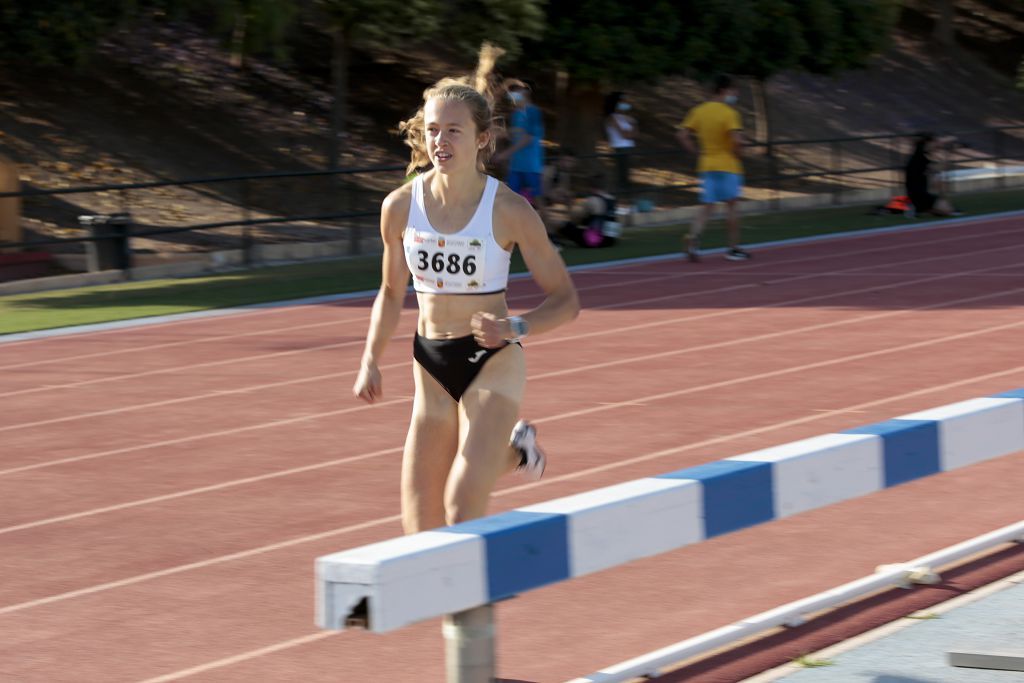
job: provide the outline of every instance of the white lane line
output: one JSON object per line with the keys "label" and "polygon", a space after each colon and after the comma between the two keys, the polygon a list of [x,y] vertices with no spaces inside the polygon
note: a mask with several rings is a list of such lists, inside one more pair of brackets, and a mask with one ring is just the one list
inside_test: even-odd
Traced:
{"label": "white lane line", "polygon": [[[0,366],[0,370],[24,368],[106,356],[123,356],[124,354],[163,349],[185,345],[238,339],[343,324],[354,323],[369,324],[368,311],[363,311],[357,316],[353,317],[243,332],[203,337],[88,353]],[[665,278],[646,273],[644,277],[631,280],[585,286],[578,289],[579,293],[645,283],[653,281],[661,281]],[[542,297],[543,293],[529,293],[507,297],[509,302],[518,302]],[[402,309],[401,315],[406,316],[417,313],[415,306]],[[673,277],[684,277],[686,273],[677,271]],[[730,275],[724,271],[722,275]]]}
{"label": "white lane line", "polygon": [[382,456],[400,453],[404,450],[400,447],[392,447],[347,457],[269,473],[219,483],[128,502],[93,509],[7,527],[0,528],[0,535],[98,515],[153,504],[245,485],[352,463]]}
{"label": "white lane line", "polygon": [[[210,437],[222,436],[291,423],[296,421],[309,420],[368,409],[373,407],[362,405],[335,411],[311,414],[282,421],[276,421],[202,434],[191,435],[174,439],[126,447],[26,465],[0,470],[0,476],[38,469],[110,456],[157,447],[189,442]],[[922,282],[956,277],[961,273],[970,273],[976,271],[962,271],[932,276],[922,280],[893,283],[834,294],[819,295],[743,309],[731,309],[700,314],[673,319],[655,321],[590,333],[535,341],[531,345],[536,346],[575,340],[582,337],[595,337],[643,329],[676,322],[713,318],[753,311],[763,308],[779,307],[848,295],[894,288],[901,288]],[[764,335],[760,337],[749,337],[717,344],[694,347],[698,351],[712,348],[763,339]],[[398,363],[382,366],[381,370],[387,370],[411,366],[411,361],[403,361]],[[799,328],[769,335],[783,335],[811,329],[820,329],[820,324],[808,328]],[[903,313],[903,309],[877,314],[873,314],[869,317],[896,315]],[[330,374],[336,378],[355,374],[355,370]],[[1002,296],[1008,293],[1004,291],[980,296],[984,299],[993,296]],[[948,306],[955,302],[946,301],[931,306]],[[296,383],[306,380],[301,379],[285,381],[277,384]],[[533,376],[532,380],[556,375],[548,374]],[[668,353],[684,353],[691,349],[683,348]],[[977,297],[970,297],[957,303],[979,300]],[[824,325],[831,326],[845,323],[841,321],[834,321]],[[565,371],[559,371],[555,374],[567,374],[573,370],[571,368]],[[628,362],[628,358],[610,363]],[[312,380],[323,379],[318,374]],[[596,366],[586,366],[586,369],[592,369]],[[995,265],[994,269],[1003,268]],[[637,357],[642,360],[648,357]]]}
{"label": "white lane line", "polygon": [[[963,333],[867,352],[801,365],[704,385],[646,396],[636,400],[649,401],[675,397],[742,384],[751,381],[771,378],[874,357],[891,353],[906,351],[1012,329],[1024,326],[1024,321],[1005,324],[978,329]],[[614,406],[597,406],[560,414],[556,417],[545,417],[532,420],[536,424],[541,424],[554,419],[565,419],[605,411]]]}
{"label": "white lane line", "polygon": [[[497,490],[492,496],[498,498],[515,494],[527,489],[575,479],[602,472],[727,442],[736,439],[800,425],[847,412],[877,407],[896,401],[978,383],[1024,372],[1023,365],[988,374],[906,392],[901,394],[854,404],[830,413],[810,415],[795,419],[693,442],[640,456],[561,475]],[[183,572],[212,566],[343,535],[350,532],[400,521],[399,514],[326,530],[259,547],[135,575],[119,580],[0,607],[0,615],[133,585]]]}
{"label": "white lane line", "polygon": [[307,306],[319,306],[339,301],[372,298],[377,292],[376,291],[329,295],[292,300],[256,304],[122,320],[0,335],[0,347],[11,347],[42,343],[72,337],[92,337],[122,332],[128,330],[169,325],[183,325],[226,317],[238,318],[292,312]]}
{"label": "white lane line", "polygon": [[[856,278],[881,277],[925,276],[936,273],[924,271],[909,271],[889,272],[881,271],[861,272],[841,270],[826,272],[817,272],[812,274],[824,278],[835,276]],[[776,277],[792,277],[805,276],[810,273],[784,270],[765,272],[748,272],[746,268],[729,273],[721,272],[721,274],[739,278],[746,277],[753,279],[766,280]],[[982,274],[977,277],[1008,278],[1017,278],[1024,277],[1024,269],[1018,272]],[[1023,268],[1022,264],[1006,265],[1005,268]],[[674,273],[664,272],[666,273],[653,273],[668,277]]]}
{"label": "white lane line", "polygon": [[[624,406],[687,395],[805,371],[912,349],[920,348],[1024,326],[1024,320],[1011,323],[977,329],[967,332],[866,352],[771,371],[612,403],[599,403],[592,407],[536,419],[534,423],[539,424],[571,418]],[[68,514],[0,528],[0,535],[142,506],[164,501],[257,482],[342,464],[349,461],[399,452],[402,448],[390,448],[337,461],[311,465],[197,488]],[[968,302],[988,299],[1024,292],[1024,287],[1008,292],[994,293],[902,311],[895,311],[870,315],[848,321],[838,321],[731,341],[622,359],[570,369],[539,374],[530,379],[536,380],[578,372],[680,354],[730,346],[886,317],[921,310],[931,310]],[[325,414],[291,418],[295,421],[315,419]],[[406,399],[394,399],[388,403],[406,402]],[[195,437],[184,437],[189,440]]]}
{"label": "white lane line", "polygon": [[[182,371],[236,364],[245,362],[262,360],[319,351],[365,345],[365,340],[361,337],[354,340],[255,355],[233,357],[216,361],[212,361],[167,367],[133,373],[126,373],[62,384],[55,384],[5,392],[0,394],[0,398],[5,398],[61,389],[67,389],[151,376],[171,374]],[[735,287],[706,290],[684,294],[681,296],[691,296],[703,293],[714,293],[740,287],[745,287],[750,285],[739,285]],[[634,284],[655,281],[663,282],[664,278],[646,277],[629,283]],[[618,283],[618,285],[596,285],[589,289],[600,289],[621,286],[627,283]],[[403,317],[415,312],[415,309],[403,310]],[[412,338],[412,334],[394,338],[392,339]],[[224,339],[232,339],[234,335],[223,335]]]}
{"label": "white lane line", "polygon": [[[893,402],[990,380],[1024,372],[1024,364],[1015,367],[940,385],[933,386],[850,406],[827,413],[805,416],[786,421],[690,443],[683,446],[665,449],[567,474],[502,489],[493,493],[495,498],[559,482],[578,479],[589,475],[684,452],[807,423],[849,411],[875,407]],[[286,540],[217,557],[146,573],[114,581],[1,607],[0,616],[160,578],[250,557],[357,531],[400,521],[401,515],[397,514]]]}
{"label": "white lane line", "polygon": [[[271,421],[235,428],[165,440],[152,443],[126,447],[39,463],[0,470],[0,476],[65,464],[79,462],[141,450],[193,442],[200,440],[271,428],[293,424],[365,410],[368,406],[356,405],[347,408]],[[385,406],[400,403],[408,403],[410,399],[403,397],[378,403],[374,405]]]}
{"label": "white lane line", "polygon": [[[130,374],[124,374],[60,385],[50,385],[4,393],[0,393],[1,398],[76,387],[170,373],[181,370],[225,365],[252,360],[291,355],[332,348],[341,348],[364,344],[362,340],[349,341],[254,356],[238,357],[204,363],[153,370]],[[681,299],[705,294],[720,293],[756,287],[758,284],[744,283],[724,287],[686,292],[589,307],[584,311],[608,310],[675,299]],[[889,264],[894,265],[961,258],[1018,248],[1022,245],[996,247],[968,252],[905,260]],[[773,281],[773,285],[820,277],[821,273],[808,273]],[[981,273],[994,270],[1001,270],[1014,266],[1000,266],[988,268],[956,272],[961,273]],[[875,265],[867,265],[836,271],[850,273],[873,269]],[[728,315],[755,310],[749,307],[716,313],[712,315]],[[874,290],[870,288],[839,293],[830,296],[837,296]],[[812,297],[808,299],[792,300],[781,305],[790,305],[816,299]],[[392,340],[407,339],[412,335],[400,335]],[[548,340],[533,341],[531,345],[538,345]],[[772,307],[777,304],[767,304],[756,308]],[[261,386],[272,387],[273,383]],[[11,429],[19,425],[9,425]],[[182,397],[186,399],[195,397]]]}
{"label": "white lane line", "polygon": [[[300,306],[327,304],[344,300],[373,299],[377,290],[317,296],[300,299],[252,304],[236,307],[75,326],[30,332],[0,335],[0,345],[18,345],[67,336],[101,335],[136,327],[181,324],[200,321],[211,317],[259,315],[291,311]],[[934,231],[986,223],[997,223],[1024,215],[1024,210],[1003,212],[909,225],[898,225],[833,233],[759,243],[757,248],[775,250],[821,242],[865,239],[894,234],[923,231]],[[572,266],[571,272],[584,272],[609,268],[619,268],[678,259],[678,254],[663,254]],[[516,274],[513,278],[524,278],[526,274]],[[814,257],[818,259],[830,258],[834,255]]]}
{"label": "white lane line", "polygon": [[[208,433],[190,435],[173,439],[47,461],[0,470],[0,476],[149,449],[249,431],[369,409],[374,406],[361,405],[353,407],[320,413]],[[694,347],[688,347],[654,355],[657,356],[711,349],[800,332],[846,324],[848,320],[825,323],[817,325]],[[590,337],[613,334],[671,323],[672,319],[656,321],[591,333],[583,336]],[[1004,296],[1017,290],[1009,290],[921,307],[920,310]],[[682,317],[674,322],[710,318],[757,310],[757,308],[733,309]],[[902,288],[922,281],[908,281],[843,292],[842,295],[895,288]],[[839,295],[831,294],[773,303],[765,305],[760,308],[779,307],[807,301],[831,298]],[[900,309],[853,319],[852,321],[897,315],[912,309]],[[576,336],[534,341],[535,346],[574,340]],[[536,375],[530,379],[536,379],[567,374],[577,370],[571,369]],[[412,364],[409,360],[381,367],[385,370],[408,367]],[[960,273],[949,273],[923,279],[927,281],[957,277]],[[346,371],[339,373],[332,373],[334,377],[353,375],[356,371]],[[631,362],[630,358],[607,362],[613,365]],[[600,364],[587,366],[582,369],[593,369],[609,365]],[[386,405],[402,401],[399,399],[376,405]],[[650,359],[649,355],[634,358],[638,360]],[[291,380],[284,383],[297,383],[305,380]],[[312,379],[321,379],[320,375]],[[967,273],[975,271],[961,271]]]}
{"label": "white lane line", "polygon": [[397,514],[308,535],[200,561],[168,568],[50,596],[16,604],[0,607],[0,616],[69,599],[132,585],[150,580],[216,565],[327,538],[340,534],[358,531],[400,521],[402,516]]}
{"label": "white lane line", "polygon": [[[94,326],[81,326],[13,335],[0,335],[0,344],[25,344],[58,336],[107,334],[130,328],[193,322],[204,317],[232,315],[251,315],[262,313],[286,312],[305,305],[330,303],[341,300],[373,299],[377,291],[368,291],[275,302],[232,308],[227,308],[134,319],[112,323],[101,323]],[[948,222],[933,225],[897,226],[890,228],[872,228],[868,230],[836,233],[818,237],[828,240],[842,239],[854,240],[910,230],[949,227],[967,222],[972,223],[998,222],[1002,219],[1024,214],[1024,212],[1010,212],[1006,214],[995,214],[973,217],[960,222]],[[647,264],[679,259],[677,254],[660,254],[659,255],[573,266],[568,269],[574,273],[587,274],[599,274],[605,270],[609,272],[630,272],[621,268],[635,266],[634,274]],[[750,271],[756,268],[776,266],[782,264],[821,260],[882,251],[889,251],[892,247],[884,247],[855,251],[745,265],[743,271]],[[758,247],[779,250],[819,241],[815,238],[798,238],[763,244]],[[687,271],[668,273],[672,276],[731,274],[726,270],[698,271]],[[930,241],[929,245],[976,239],[978,237],[961,235],[950,238]],[[1017,232],[1016,227],[1008,230],[998,230],[987,233],[986,238]],[[94,357],[93,353],[80,356],[68,356],[53,359],[52,362],[83,357]],[[513,279],[524,279],[527,273],[517,273]],[[183,343],[204,342],[204,337]],[[356,322],[363,318],[349,318],[347,322]],[[524,299],[538,295],[524,295]],[[115,353],[119,351],[104,352],[98,354]],[[137,349],[129,349],[121,352],[130,352]],[[147,348],[162,347],[158,344]],[[84,328],[98,328],[88,331]]]}
{"label": "white lane line", "polygon": [[341,632],[329,631],[319,631],[314,633],[284,641],[236,655],[168,674],[146,679],[139,683],[166,683],[245,661],[283,650],[303,645],[337,635]]}
{"label": "white lane line", "polygon": [[206,337],[195,339],[189,339],[151,344],[147,345],[52,358],[0,366],[0,370],[6,370],[33,367],[110,356],[121,356],[125,354],[164,349],[193,344],[245,338],[272,334],[285,331],[308,330],[313,328],[337,325],[368,320],[367,316],[361,315],[357,317],[324,321],[313,323]]}

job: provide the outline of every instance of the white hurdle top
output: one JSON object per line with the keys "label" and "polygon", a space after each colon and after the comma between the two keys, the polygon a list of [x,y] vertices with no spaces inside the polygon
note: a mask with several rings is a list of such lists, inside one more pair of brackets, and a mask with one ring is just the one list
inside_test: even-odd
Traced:
{"label": "white hurdle top", "polygon": [[664,552],[756,524],[843,501],[926,476],[1024,450],[1024,388],[991,397],[973,399],[834,434],[820,436],[652,477],[635,480],[463,523],[324,556],[316,560],[318,625],[329,630],[356,624],[378,632],[492,603],[533,589]]}

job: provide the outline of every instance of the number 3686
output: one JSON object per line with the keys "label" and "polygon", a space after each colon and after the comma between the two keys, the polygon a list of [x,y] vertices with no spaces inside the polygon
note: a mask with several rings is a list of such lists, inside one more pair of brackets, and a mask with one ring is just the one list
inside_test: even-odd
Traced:
{"label": "number 3686", "polygon": [[430,269],[437,273],[446,272],[453,274],[463,273],[467,275],[473,275],[476,271],[475,255],[468,255],[464,259],[457,253],[448,254],[446,259],[444,252],[435,252],[432,256],[425,251],[419,250],[417,254],[419,260],[418,269],[422,271]]}

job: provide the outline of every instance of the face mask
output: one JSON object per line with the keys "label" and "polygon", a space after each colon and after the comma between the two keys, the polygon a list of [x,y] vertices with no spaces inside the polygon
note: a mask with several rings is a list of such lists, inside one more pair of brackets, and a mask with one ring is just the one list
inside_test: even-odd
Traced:
{"label": "face mask", "polygon": [[738,100],[738,96],[730,94],[725,96],[724,102],[730,105],[735,105]]}
{"label": "face mask", "polygon": [[629,103],[621,102],[617,104],[617,110],[623,112],[630,111],[632,107]]}
{"label": "face mask", "polygon": [[515,91],[509,93],[509,97],[513,104],[518,105],[523,101],[523,97],[522,93]]}

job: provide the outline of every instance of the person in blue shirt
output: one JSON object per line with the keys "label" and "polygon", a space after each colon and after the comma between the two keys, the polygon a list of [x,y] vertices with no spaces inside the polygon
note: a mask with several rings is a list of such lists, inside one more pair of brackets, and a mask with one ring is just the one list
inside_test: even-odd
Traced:
{"label": "person in blue shirt", "polygon": [[508,160],[507,185],[515,192],[523,196],[536,208],[539,199],[543,194],[543,182],[544,155],[542,143],[545,134],[542,112],[531,102],[531,88],[523,81],[516,79],[510,79],[503,84],[514,107],[509,119],[509,128],[510,146],[500,154],[496,160],[500,162]]}

